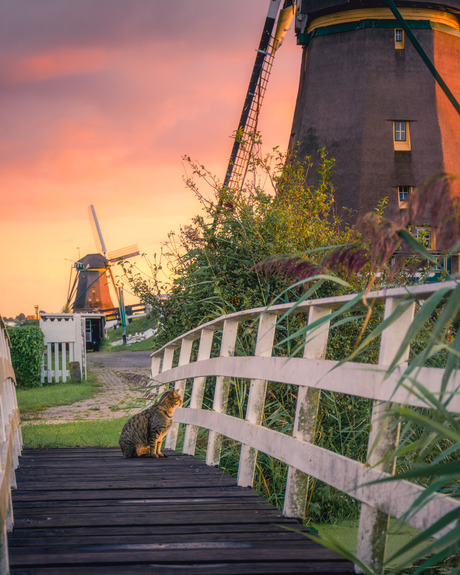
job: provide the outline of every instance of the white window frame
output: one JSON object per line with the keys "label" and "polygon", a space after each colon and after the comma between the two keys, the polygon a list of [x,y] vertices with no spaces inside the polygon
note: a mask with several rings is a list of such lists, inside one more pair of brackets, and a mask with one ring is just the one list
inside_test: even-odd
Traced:
{"label": "white window frame", "polygon": [[397,27],[394,31],[394,37],[395,49],[400,50],[404,49],[404,39],[405,41],[404,34],[404,30]]}
{"label": "white window frame", "polygon": [[407,208],[407,205],[411,194],[412,194],[413,190],[413,186],[409,185],[398,185],[397,188],[398,200],[398,204],[401,210],[402,209]]}
{"label": "white window frame", "polygon": [[410,122],[406,120],[394,120],[393,123],[393,135],[394,151],[411,151],[410,132]]}

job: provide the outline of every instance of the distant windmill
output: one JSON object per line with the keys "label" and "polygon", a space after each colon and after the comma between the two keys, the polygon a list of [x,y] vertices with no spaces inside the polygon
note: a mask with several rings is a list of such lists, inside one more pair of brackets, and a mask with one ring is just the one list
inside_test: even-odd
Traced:
{"label": "distant windmill", "polygon": [[112,301],[109,290],[109,281],[111,281],[118,298],[118,292],[111,266],[120,260],[125,260],[140,254],[136,244],[114,251],[108,252],[101,231],[94,206],[89,205],[89,216],[98,253],[87,254],[75,263],[76,275],[68,295],[66,309],[70,309],[74,312],[91,311],[104,311],[115,307]]}

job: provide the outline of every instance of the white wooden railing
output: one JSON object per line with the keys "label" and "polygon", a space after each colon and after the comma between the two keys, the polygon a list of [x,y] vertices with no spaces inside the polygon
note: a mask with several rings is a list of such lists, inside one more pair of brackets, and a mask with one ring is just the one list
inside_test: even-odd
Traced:
{"label": "white wooden railing", "polygon": [[61,382],[66,383],[70,376],[69,363],[76,361],[80,364],[80,368],[83,379],[86,379],[86,352],[85,319],[88,314],[80,314],[63,313],[59,314],[42,314],[40,321],[40,328],[44,334],[45,352],[42,358],[41,375],[41,383]]}
{"label": "white wooden railing", "polygon": [[16,397],[14,372],[12,368],[8,334],[2,319],[0,319],[0,455],[0,573],[9,573],[7,534],[13,527],[13,514],[11,498],[11,489],[16,487],[15,471],[19,463],[19,456],[22,450],[22,438],[19,424],[20,420]]}
{"label": "white wooden railing", "polygon": [[[166,437],[166,447],[175,450],[179,424],[185,424],[184,453],[194,455],[199,427],[209,430],[206,457],[207,464],[215,466],[219,464],[223,436],[241,442],[241,448],[237,481],[240,486],[252,486],[258,450],[289,465],[283,511],[286,516],[304,518],[308,480],[311,475],[362,502],[358,537],[357,556],[378,570],[383,562],[388,516],[401,518],[424,489],[408,481],[368,484],[387,475],[378,461],[395,446],[395,433],[384,414],[393,402],[426,408],[422,399],[405,386],[398,385],[409,351],[401,364],[390,376],[385,377],[385,369],[392,361],[414,316],[416,303],[411,303],[404,313],[382,333],[378,365],[350,362],[342,364],[324,359],[329,332],[330,315],[356,296],[342,296],[332,298],[305,301],[292,311],[308,315],[308,325],[323,317],[320,327],[309,332],[302,358],[275,357],[273,345],[278,318],[295,304],[286,304],[234,313],[207,323],[175,339],[152,354],[152,385],[162,389],[172,383],[184,395],[187,379],[192,379],[190,406],[175,410],[175,423]],[[374,399],[367,462],[361,463],[314,445],[316,419],[321,389]],[[296,410],[292,437],[262,426],[267,381],[298,386]],[[372,292],[366,300],[384,304],[387,318],[401,299],[407,298],[409,292],[421,302],[441,287],[456,287],[456,282]],[[410,516],[407,523],[419,529],[425,529],[451,510],[459,507],[460,503],[452,498],[437,494],[418,512]],[[249,393],[244,420],[226,414],[229,390],[233,378],[250,379]],[[234,357],[239,323],[259,321],[254,356]],[[435,395],[440,393],[443,369],[421,368],[416,378]],[[457,392],[449,404],[449,411],[460,413],[460,379],[458,371],[451,379],[445,393]],[[212,410],[203,408],[204,387],[208,376],[216,376]],[[219,357],[211,357],[213,337],[219,330],[222,334]],[[198,339],[197,360],[191,361],[192,345]],[[371,449],[377,436],[379,446]],[[178,362],[174,353],[179,347]]]}

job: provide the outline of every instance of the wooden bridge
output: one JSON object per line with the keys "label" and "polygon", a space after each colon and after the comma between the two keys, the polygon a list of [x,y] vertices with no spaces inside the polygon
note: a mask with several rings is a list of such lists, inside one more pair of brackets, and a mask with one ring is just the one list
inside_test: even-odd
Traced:
{"label": "wooden bridge", "polygon": [[[459,501],[437,493],[413,515],[404,515],[425,489],[409,481],[373,484],[389,476],[380,461],[393,449],[397,438],[389,417],[390,402],[426,407],[411,378],[400,384],[410,351],[402,344],[419,306],[434,293],[446,295],[459,288],[455,281],[442,284],[374,292],[366,297],[385,306],[384,319],[394,318],[382,334],[378,366],[324,360],[331,321],[342,311],[360,303],[360,298],[352,295],[244,311],[214,320],[174,340],[152,355],[152,386],[161,389],[171,384],[191,398],[188,406],[175,410],[175,422],[166,439],[166,449],[176,450],[180,424],[185,426],[181,455],[170,450],[167,460],[123,460],[118,449],[47,450],[39,451],[24,450],[17,473],[18,486],[10,506],[9,479],[13,488],[21,440],[11,372],[7,370],[9,352],[3,344],[2,401],[3,427],[1,507],[4,530],[2,545],[3,573],[8,573],[7,528],[15,527],[8,540],[12,574],[92,573],[104,567],[111,573],[341,573],[351,572],[353,566],[305,537],[296,518],[303,518],[309,475],[323,481],[362,502],[356,555],[379,572],[383,561],[388,516],[402,518],[418,529],[425,529],[450,512],[460,509]],[[321,389],[373,399],[368,458],[364,464],[314,445],[316,419]],[[288,474],[282,515],[251,491],[258,450],[288,465]],[[297,402],[292,436],[262,424],[268,382],[297,387]],[[273,346],[280,321],[286,312],[304,315],[308,329],[300,358],[277,357]],[[445,382],[443,369],[422,367],[417,370],[417,380],[436,397],[449,395],[448,411],[460,413],[460,378],[457,371]],[[242,445],[236,482],[218,469],[224,436]],[[230,385],[239,379],[250,382],[244,419],[227,413]],[[255,333],[255,350],[252,356],[234,356],[239,330]],[[207,430],[206,464],[194,458],[199,428]],[[211,377],[214,387],[212,406],[203,404],[204,390]],[[399,365],[388,374],[387,369],[398,351]],[[454,524],[434,534],[439,537],[453,528]]]}
{"label": "wooden bridge", "polygon": [[221,471],[193,457],[166,451],[168,457],[159,461],[148,457],[131,460],[123,459],[118,448],[24,450],[18,472],[18,487],[13,496],[15,527],[9,538],[10,569],[12,574],[55,574],[72,575],[153,573],[182,574],[230,574],[351,573],[354,566],[325,548],[308,540],[300,531],[305,531],[297,521],[285,518],[273,507],[249,489],[236,486],[236,481]]}

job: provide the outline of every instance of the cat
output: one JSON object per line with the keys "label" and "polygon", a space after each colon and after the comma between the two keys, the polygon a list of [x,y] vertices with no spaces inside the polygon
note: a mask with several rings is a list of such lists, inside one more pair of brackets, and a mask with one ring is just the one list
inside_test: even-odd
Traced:
{"label": "cat", "polygon": [[161,451],[161,446],[162,440],[173,423],[173,413],[175,409],[183,404],[182,398],[177,390],[172,390],[164,393],[156,403],[141,412],[136,414],[126,422],[123,428],[119,440],[119,444],[124,458],[129,458],[139,456],[150,453],[150,456],[155,458],[166,457]]}

